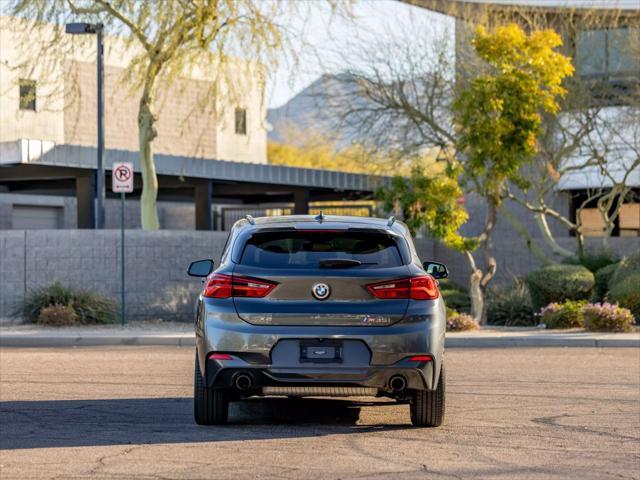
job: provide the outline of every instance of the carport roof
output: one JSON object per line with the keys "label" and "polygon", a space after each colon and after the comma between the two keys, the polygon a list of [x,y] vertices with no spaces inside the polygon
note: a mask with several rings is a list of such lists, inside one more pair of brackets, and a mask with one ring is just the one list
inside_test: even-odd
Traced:
{"label": "carport roof", "polygon": [[[335,171],[264,164],[258,164],[159,154],[155,154],[156,174],[163,175],[209,179],[221,181],[258,183],[338,190],[374,192],[379,186],[389,184],[390,177],[376,176]],[[97,152],[95,147],[71,145],[57,145],[47,142],[28,140],[0,143],[0,166],[35,165],[70,168],[93,169],[95,165]],[[105,169],[110,171],[114,162],[132,162],[136,172],[140,172],[140,164],[137,152],[120,150],[105,150]]]}

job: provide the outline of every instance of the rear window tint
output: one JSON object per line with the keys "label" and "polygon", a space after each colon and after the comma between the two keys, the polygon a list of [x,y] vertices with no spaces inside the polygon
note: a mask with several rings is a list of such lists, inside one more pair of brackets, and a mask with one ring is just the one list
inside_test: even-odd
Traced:
{"label": "rear window tint", "polygon": [[255,233],[246,243],[240,259],[240,264],[250,266],[270,268],[318,268],[322,260],[343,259],[362,261],[361,265],[351,268],[383,268],[403,265],[402,259],[395,241],[391,236],[374,232],[314,232],[290,231],[288,232],[275,232]]}

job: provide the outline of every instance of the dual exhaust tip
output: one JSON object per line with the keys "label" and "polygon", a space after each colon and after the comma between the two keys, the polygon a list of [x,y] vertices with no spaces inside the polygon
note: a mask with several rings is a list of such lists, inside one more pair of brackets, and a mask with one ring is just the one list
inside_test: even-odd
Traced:
{"label": "dual exhaust tip", "polygon": [[395,375],[389,380],[389,384],[393,392],[397,392],[395,393],[402,392],[407,386],[407,382],[405,378],[403,376],[399,375]]}
{"label": "dual exhaust tip", "polygon": [[253,380],[251,376],[247,374],[243,373],[238,373],[234,375],[232,381],[234,386],[237,390],[244,391],[250,389],[253,385]]}

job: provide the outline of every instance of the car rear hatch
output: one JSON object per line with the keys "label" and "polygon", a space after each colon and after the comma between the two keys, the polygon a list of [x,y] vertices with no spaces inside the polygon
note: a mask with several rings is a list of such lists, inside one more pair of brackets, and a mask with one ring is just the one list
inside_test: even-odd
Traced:
{"label": "car rear hatch", "polygon": [[234,296],[234,302],[239,316],[248,323],[264,325],[307,325],[384,326],[399,322],[405,314],[409,300],[405,298],[378,299],[370,290],[370,285],[410,276],[409,269],[401,253],[404,239],[383,230],[321,229],[305,228],[254,232],[246,242],[233,272],[234,280],[268,290],[264,296]]}

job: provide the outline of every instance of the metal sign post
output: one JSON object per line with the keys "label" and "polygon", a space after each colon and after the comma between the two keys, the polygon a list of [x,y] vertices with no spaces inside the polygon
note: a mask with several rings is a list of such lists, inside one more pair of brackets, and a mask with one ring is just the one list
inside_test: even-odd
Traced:
{"label": "metal sign post", "polygon": [[121,286],[120,297],[120,309],[121,325],[124,326],[126,322],[125,315],[125,193],[131,193],[133,190],[133,181],[134,175],[132,163],[125,163],[114,163],[112,170],[112,189],[114,193],[120,193],[120,221],[121,237],[120,260]]}

